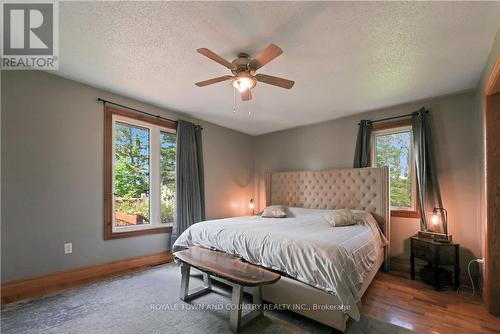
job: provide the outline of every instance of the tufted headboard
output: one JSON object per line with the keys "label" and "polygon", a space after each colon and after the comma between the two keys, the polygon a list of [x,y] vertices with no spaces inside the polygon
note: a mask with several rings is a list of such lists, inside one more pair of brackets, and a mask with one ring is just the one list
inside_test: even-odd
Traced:
{"label": "tufted headboard", "polygon": [[389,174],[387,166],[378,168],[366,168],[338,169],[318,171],[277,172],[266,174],[266,205],[284,205],[294,207],[326,209],[342,209],[363,210],[371,212],[378,222],[384,234],[389,239],[390,228],[389,189]]}

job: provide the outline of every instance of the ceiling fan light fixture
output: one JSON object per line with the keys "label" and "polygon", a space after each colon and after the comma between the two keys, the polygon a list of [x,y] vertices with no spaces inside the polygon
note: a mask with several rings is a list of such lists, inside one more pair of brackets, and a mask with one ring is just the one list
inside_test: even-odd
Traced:
{"label": "ceiling fan light fixture", "polygon": [[241,92],[242,92],[248,89],[252,89],[256,84],[256,80],[254,77],[247,73],[239,73],[235,78],[232,83],[233,86]]}
{"label": "ceiling fan light fixture", "polygon": [[239,53],[238,58],[230,62],[207,48],[198,48],[197,52],[210,59],[220,64],[230,70],[232,74],[218,77],[207,80],[196,82],[195,85],[199,87],[203,87],[224,81],[231,80],[232,86],[240,92],[242,101],[250,101],[252,98],[252,90],[256,85],[258,81],[270,85],[291,90],[295,82],[290,80],[263,74],[255,72],[284,52],[276,44],[270,44],[263,50],[258,53],[253,59],[246,53]]}

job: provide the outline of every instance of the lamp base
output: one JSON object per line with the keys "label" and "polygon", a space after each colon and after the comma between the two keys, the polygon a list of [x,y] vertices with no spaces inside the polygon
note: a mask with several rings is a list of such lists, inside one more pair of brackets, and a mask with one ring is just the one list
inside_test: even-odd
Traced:
{"label": "lamp base", "polygon": [[452,235],[428,231],[418,231],[418,237],[420,238],[424,238],[431,239],[436,242],[444,243],[448,243],[452,242]]}

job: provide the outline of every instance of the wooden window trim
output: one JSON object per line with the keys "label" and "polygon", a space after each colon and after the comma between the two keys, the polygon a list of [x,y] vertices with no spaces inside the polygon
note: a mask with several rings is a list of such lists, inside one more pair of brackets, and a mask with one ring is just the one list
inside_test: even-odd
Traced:
{"label": "wooden window trim", "polygon": [[420,209],[420,204],[418,196],[418,190],[417,188],[416,196],[416,200],[415,207],[416,205],[416,210],[391,210],[391,217],[412,218],[419,219],[421,218]]}
{"label": "wooden window trim", "polygon": [[[416,185],[415,200],[415,210],[391,210],[391,217],[411,218],[420,219],[421,217],[420,210],[420,206],[418,185]],[[412,126],[411,118],[406,118],[397,120],[375,123],[372,126],[372,132],[397,128],[401,127]],[[372,161],[369,162],[371,166]],[[371,155],[369,159],[371,160]]]}
{"label": "wooden window trim", "polygon": [[403,118],[405,119],[401,119],[389,121],[374,123],[372,125],[372,129],[374,132],[377,131],[391,129],[402,127],[410,126],[412,125],[411,118]]}
{"label": "wooden window trim", "polygon": [[176,122],[165,120],[151,116],[145,115],[130,111],[121,110],[106,106],[104,109],[104,240],[108,240],[115,239],[133,237],[152,234],[165,233],[170,233],[172,230],[172,226],[152,228],[122,232],[113,232],[113,214],[112,210],[113,206],[113,173],[112,169],[113,159],[112,155],[113,149],[113,115],[117,115],[145,122],[176,131]]}

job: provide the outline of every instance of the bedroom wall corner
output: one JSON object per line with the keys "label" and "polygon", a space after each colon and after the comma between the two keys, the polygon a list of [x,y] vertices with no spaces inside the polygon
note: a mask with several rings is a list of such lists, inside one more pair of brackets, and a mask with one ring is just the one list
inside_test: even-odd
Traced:
{"label": "bedroom wall corner", "polygon": [[[480,163],[481,155],[478,149],[482,142],[480,135],[480,118],[474,104],[475,91],[466,91],[396,106],[362,113],[325,122],[267,134],[255,137],[255,147],[258,157],[255,162],[256,192],[262,194],[262,174],[266,171],[318,170],[336,168],[351,168],[352,164],[358,123],[360,119],[375,119],[413,112],[423,106],[431,110],[431,114],[436,146],[435,150],[438,175],[445,207],[450,211],[450,231],[454,239],[462,245],[461,263],[464,268],[469,260],[481,255],[481,229],[479,212],[481,169]],[[393,217],[391,221],[391,256],[409,260],[409,237],[419,230],[419,220]]]}

